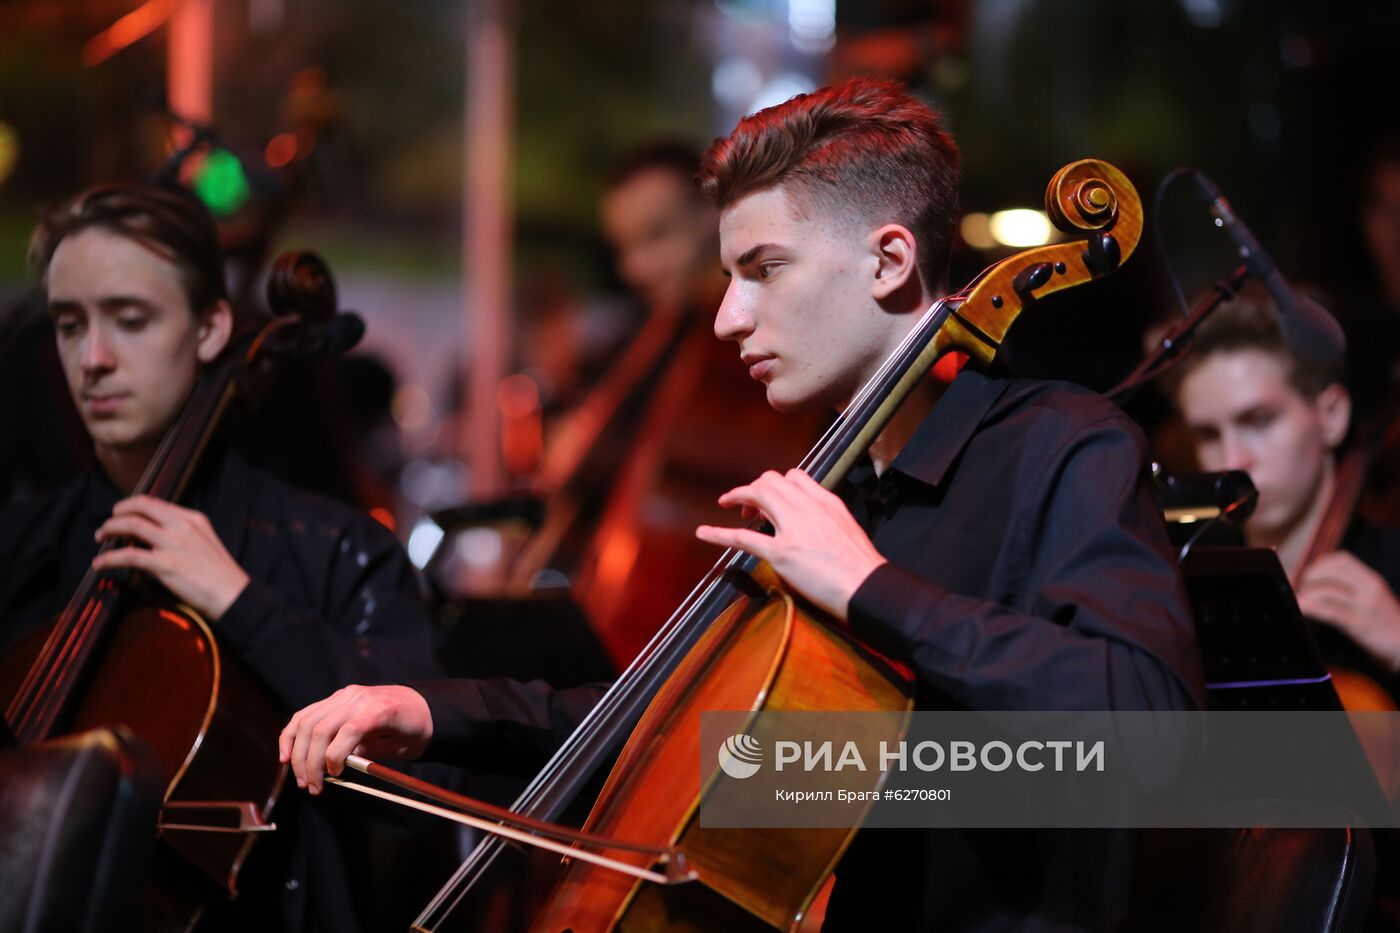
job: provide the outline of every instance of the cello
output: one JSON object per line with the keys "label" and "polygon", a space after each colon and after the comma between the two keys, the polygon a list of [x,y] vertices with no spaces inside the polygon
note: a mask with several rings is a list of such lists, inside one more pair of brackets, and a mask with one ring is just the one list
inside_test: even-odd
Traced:
{"label": "cello", "polygon": [[[8,727],[23,745],[98,726],[124,724],[150,749],[163,787],[158,835],[179,857],[174,874],[202,876],[203,888],[237,895],[239,873],[258,835],[276,829],[268,820],[285,778],[272,740],[282,713],[265,688],[239,659],[222,650],[208,622],[138,573],[101,574],[89,568],[59,618],[22,638],[0,661],[0,691]],[[268,302],[276,317],[234,342],[202,373],[182,411],[165,434],[133,493],[179,502],[240,383],[278,354],[306,352],[318,342],[335,342],[345,328],[337,324],[335,291],[327,269],[314,254],[286,254],[278,259],[268,284]],[[148,924],[186,928],[203,908],[186,884],[158,871],[148,903]],[[104,541],[102,551],[126,545],[124,538]]]}
{"label": "cello", "polygon": [[[508,825],[501,833],[516,839],[558,817],[596,767],[628,739],[587,821],[562,879],[532,923],[538,931],[797,928],[855,834],[855,829],[718,829],[699,826],[695,813],[719,767],[695,769],[701,713],[710,710],[911,710],[912,673],[860,644],[785,589],[771,569],[750,555],[730,549],[520,797],[511,816],[470,807]],[[828,489],[836,486],[939,359],[956,351],[978,366],[990,366],[1019,313],[1044,296],[1110,274],[1136,248],[1142,229],[1141,205],[1132,186],[1118,170],[1099,160],[1084,160],[1061,169],[1047,187],[1046,208],[1057,227],[1075,239],[1022,253],[991,267],[966,288],[937,301],[852,401],[800,468]],[[504,845],[497,835],[482,843],[412,927],[430,933],[441,930]],[[428,789],[352,755],[349,765],[421,793]],[[611,849],[615,857],[603,861],[589,848]],[[451,795],[437,795],[444,803],[459,804]]]}
{"label": "cello", "polygon": [[[1352,524],[1362,499],[1370,468],[1384,440],[1388,425],[1394,420],[1388,409],[1377,421],[1363,428],[1357,441],[1341,458],[1338,464],[1332,496],[1305,552],[1299,561],[1296,576],[1300,579],[1307,568],[1317,559],[1340,548]],[[1383,687],[1366,674],[1338,665],[1329,665],[1333,684],[1344,709],[1353,712],[1392,712],[1396,710],[1394,699]]]}

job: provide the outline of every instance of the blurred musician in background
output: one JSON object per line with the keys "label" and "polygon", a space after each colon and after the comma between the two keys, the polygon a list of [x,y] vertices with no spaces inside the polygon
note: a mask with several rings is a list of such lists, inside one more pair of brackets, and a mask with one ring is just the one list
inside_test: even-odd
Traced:
{"label": "blurred musician in background", "polygon": [[798,462],[816,436],[819,416],[781,419],[768,408],[738,359],[715,340],[710,327],[726,285],[718,259],[718,214],[694,185],[699,156],[683,144],[661,141],[641,146],[617,161],[599,207],[604,235],[614,250],[618,276],[646,307],[641,326],[606,374],[549,440],[537,483],[548,505],[544,526],[524,548],[509,574],[516,588],[566,581],[615,669],[625,667],[712,563],[713,551],[693,538],[695,525],[721,519],[718,494],[764,469],[788,467]]}
{"label": "blurred musician in background", "polygon": [[703,197],[693,181],[699,165],[698,153],[681,142],[659,141],[640,146],[617,160],[609,175],[600,207],[601,230],[613,251],[618,277],[644,303],[650,316],[675,316],[689,312],[702,313],[717,306],[725,286],[718,258],[718,213]]}
{"label": "blurred musician in background", "polygon": [[1363,152],[1358,179],[1361,250],[1353,249],[1347,255],[1369,259],[1369,269],[1361,270],[1359,262],[1352,275],[1335,285],[1345,300],[1338,303],[1339,318],[1347,333],[1348,386],[1352,392],[1354,419],[1359,429],[1380,432],[1381,439],[1373,457],[1366,492],[1358,511],[1371,522],[1387,526],[1400,525],[1400,312],[1400,310],[1400,135],[1383,138]]}
{"label": "blurred musician in background", "polygon": [[1259,493],[1258,505],[1243,527],[1247,545],[1274,548],[1295,589],[1302,613],[1328,625],[1318,633],[1327,660],[1364,672],[1397,694],[1400,665],[1400,532],[1375,526],[1351,514],[1335,519],[1346,532],[1320,555],[1314,545],[1339,494],[1339,453],[1352,423],[1352,401],[1346,385],[1345,362],[1315,363],[1300,358],[1284,341],[1276,305],[1262,287],[1251,284],[1237,298],[1219,308],[1203,325],[1182,364],[1165,381],[1187,427],[1201,470],[1243,470],[1250,475]]}
{"label": "blurred musician in background", "polygon": [[[33,234],[31,260],[40,275],[67,385],[94,448],[96,467],[47,494],[16,503],[0,517],[0,643],[8,644],[61,612],[87,570],[132,569],[148,574],[207,620],[226,647],[244,659],[290,710],[351,681],[380,683],[435,674],[429,623],[410,564],[393,536],[364,513],[300,491],[249,464],[232,448],[207,451],[183,505],[130,494],[207,366],[222,354],[234,331],[214,221],[189,192],[135,183],[90,188],[48,215]],[[360,929],[338,832],[364,832],[364,814],[338,825],[328,810],[286,795],[274,815],[282,829],[260,842],[242,876],[238,901],[209,909],[201,930]],[[131,542],[94,559],[100,543],[115,536]]]}
{"label": "blurred musician in background", "polygon": [[1359,177],[1359,222],[1365,257],[1370,260],[1370,274],[1342,284],[1348,299],[1339,306],[1340,319],[1347,331],[1349,379],[1358,416],[1366,417],[1380,410],[1396,393],[1398,359],[1400,355],[1400,136],[1391,136],[1370,147],[1363,155]]}

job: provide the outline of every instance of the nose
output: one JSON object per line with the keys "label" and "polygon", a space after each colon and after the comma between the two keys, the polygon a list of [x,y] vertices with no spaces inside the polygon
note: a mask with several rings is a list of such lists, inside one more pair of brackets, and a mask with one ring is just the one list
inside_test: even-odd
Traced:
{"label": "nose", "polygon": [[721,340],[739,341],[753,332],[754,326],[753,318],[740,295],[737,280],[731,279],[717,313],[714,325],[714,333]]}
{"label": "nose", "polygon": [[102,328],[97,326],[90,326],[84,336],[79,359],[80,364],[85,371],[100,372],[112,369],[115,363],[113,353]]}
{"label": "nose", "polygon": [[1221,469],[1250,471],[1254,464],[1252,453],[1247,445],[1242,442],[1238,435],[1232,432],[1226,432],[1221,439],[1221,450],[1222,460]]}

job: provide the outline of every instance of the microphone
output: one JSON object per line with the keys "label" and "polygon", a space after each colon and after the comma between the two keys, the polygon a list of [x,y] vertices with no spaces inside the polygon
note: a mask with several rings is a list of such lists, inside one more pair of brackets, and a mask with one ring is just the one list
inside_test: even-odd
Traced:
{"label": "microphone", "polygon": [[1279,307],[1281,331],[1285,342],[1299,357],[1314,363],[1331,363],[1345,358],[1346,342],[1342,329],[1334,317],[1318,303],[1294,291],[1278,269],[1272,259],[1245,224],[1235,213],[1219,188],[1199,170],[1191,169],[1199,194],[1216,220],[1216,225],[1224,229],[1236,246],[1240,259],[1249,272],[1265,286]]}

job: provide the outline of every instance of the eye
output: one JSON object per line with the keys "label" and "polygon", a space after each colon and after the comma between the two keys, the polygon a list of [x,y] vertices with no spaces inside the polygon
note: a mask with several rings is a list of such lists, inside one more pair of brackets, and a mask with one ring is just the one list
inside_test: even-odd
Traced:
{"label": "eye", "polygon": [[77,315],[67,314],[62,314],[54,317],[54,324],[57,334],[62,337],[70,337],[77,336],[81,330],[81,322]]}
{"label": "eye", "polygon": [[142,330],[148,322],[147,316],[143,314],[123,314],[118,316],[117,323],[122,330],[130,332],[136,332]]}
{"label": "eye", "polygon": [[1248,413],[1242,420],[1243,426],[1255,429],[1264,429],[1272,425],[1276,418],[1276,413],[1272,411],[1260,410]]}
{"label": "eye", "polygon": [[1191,434],[1198,443],[1209,443],[1218,441],[1220,436],[1219,430],[1213,426],[1201,425],[1196,425],[1191,427]]}
{"label": "eye", "polygon": [[771,261],[760,264],[757,269],[758,277],[762,279],[768,279],[777,273],[782,265],[782,262]]}

